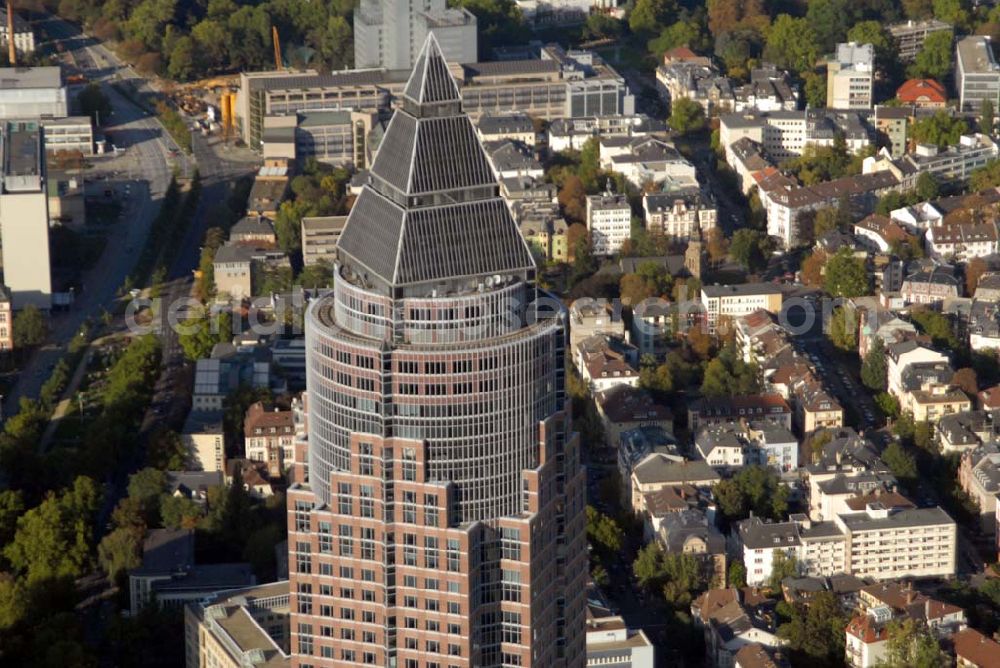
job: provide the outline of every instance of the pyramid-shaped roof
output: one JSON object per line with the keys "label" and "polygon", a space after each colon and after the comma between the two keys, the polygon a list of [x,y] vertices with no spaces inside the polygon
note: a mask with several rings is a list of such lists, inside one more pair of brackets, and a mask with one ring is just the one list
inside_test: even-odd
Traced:
{"label": "pyramid-shaped roof", "polygon": [[430,33],[423,46],[410,77],[404,90],[404,95],[417,104],[424,104],[460,101],[460,95],[455,81],[450,72],[434,34]]}
{"label": "pyramid-shaped roof", "polygon": [[405,90],[410,103],[394,113],[371,168],[370,183],[364,187],[352,210],[337,246],[341,260],[356,272],[392,286],[422,283],[535,269],[534,260],[504,200],[498,195],[498,182],[468,116],[462,112],[458,90],[434,37],[429,35]]}

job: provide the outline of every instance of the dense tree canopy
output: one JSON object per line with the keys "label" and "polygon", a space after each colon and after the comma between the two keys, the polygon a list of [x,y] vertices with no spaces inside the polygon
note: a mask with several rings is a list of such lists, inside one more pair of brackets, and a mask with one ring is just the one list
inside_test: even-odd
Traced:
{"label": "dense tree canopy", "polygon": [[911,125],[908,134],[915,142],[936,145],[942,148],[946,146],[957,144],[961,136],[968,131],[968,125],[962,117],[952,117],[947,111],[938,111],[934,115],[920,119]]}
{"label": "dense tree canopy", "polygon": [[751,510],[755,516],[783,520],[787,512],[790,491],[780,480],[778,473],[772,469],[756,465],[750,465],[741,469],[732,478],[720,481],[713,489],[714,495],[719,504],[719,509],[728,521],[734,521],[747,518]]}
{"label": "dense tree canopy", "polygon": [[672,129],[681,134],[686,134],[702,129],[705,125],[704,111],[699,103],[693,100],[686,98],[681,98],[672,102],[671,107],[671,114],[669,118],[669,124]]}
{"label": "dense tree canopy", "polygon": [[862,259],[855,257],[851,249],[847,248],[842,248],[827,261],[826,266],[824,284],[824,288],[831,296],[851,298],[868,294],[868,274]]}
{"label": "dense tree canopy", "polygon": [[822,51],[820,39],[810,21],[805,18],[795,18],[786,14],[779,14],[766,34],[767,40],[763,55],[767,61],[775,63],[779,68],[786,69],[801,73],[811,70],[815,65]]}
{"label": "dense tree canopy", "polygon": [[908,76],[915,78],[930,78],[940,80],[949,75],[952,69],[953,36],[950,31],[930,33],[925,40],[922,48],[907,71]]}

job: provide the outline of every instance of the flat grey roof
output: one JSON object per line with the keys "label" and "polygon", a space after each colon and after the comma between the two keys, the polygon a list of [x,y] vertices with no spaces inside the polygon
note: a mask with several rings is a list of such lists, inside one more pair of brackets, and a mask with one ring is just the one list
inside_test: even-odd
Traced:
{"label": "flat grey roof", "polygon": [[38,123],[33,121],[10,121],[5,124],[4,162],[3,166],[4,176],[38,176],[40,171],[39,156],[39,147],[40,139]]}
{"label": "flat grey roof", "polygon": [[843,515],[839,516],[850,531],[865,531],[948,524],[955,524],[954,520],[940,507],[919,508],[890,511],[886,518],[872,518],[866,513]]}
{"label": "flat grey roof", "polygon": [[998,66],[994,57],[992,46],[988,38],[981,36],[969,36],[959,41],[957,47],[957,55],[962,70],[966,73],[979,74],[994,73],[998,71]]}
{"label": "flat grey roof", "polygon": [[0,68],[0,89],[23,89],[58,88],[62,87],[61,69],[57,66],[49,66],[47,67],[14,67]]}

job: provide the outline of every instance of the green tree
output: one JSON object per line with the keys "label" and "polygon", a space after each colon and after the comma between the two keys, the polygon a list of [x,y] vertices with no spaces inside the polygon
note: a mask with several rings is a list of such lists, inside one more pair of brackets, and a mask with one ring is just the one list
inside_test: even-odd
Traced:
{"label": "green tree", "polygon": [[663,569],[666,580],[662,588],[664,598],[671,606],[688,608],[695,594],[706,586],[701,565],[695,555],[684,553],[670,553],[663,556]]}
{"label": "green tree", "polygon": [[794,577],[798,575],[798,565],[796,557],[782,550],[777,550],[773,552],[772,561],[772,568],[768,580],[768,585],[771,590],[775,592],[781,591],[781,586],[784,579],[790,577]]}
{"label": "green tree", "polygon": [[812,70],[822,50],[817,32],[806,18],[794,18],[787,14],[779,14],[766,34],[767,42],[764,51],[764,59],[775,64],[780,68],[802,73]]}
{"label": "green tree", "polygon": [[295,200],[282,202],[276,216],[274,225],[279,247],[284,251],[289,254],[301,251],[301,219],[307,216],[316,215],[317,211],[314,205],[301,199],[297,198]]}
{"label": "green tree", "polygon": [[734,260],[749,271],[757,271],[765,267],[770,250],[768,237],[760,231],[744,228],[736,231],[731,238],[729,253]]}
{"label": "green tree", "polygon": [[155,525],[159,517],[159,500],[165,490],[167,480],[165,472],[151,467],[146,467],[129,476],[128,489],[129,497],[138,500],[142,506],[144,515],[149,525]]}
{"label": "green tree", "polygon": [[969,21],[969,14],[963,5],[963,0],[932,0],[933,11],[935,17],[945,22],[958,26],[963,26]]}
{"label": "green tree", "polygon": [[884,415],[892,419],[898,418],[900,414],[900,406],[898,398],[884,391],[879,393],[875,397],[875,404]]}
{"label": "green tree", "polygon": [[609,38],[614,39],[619,37],[623,31],[622,22],[608,15],[600,13],[593,13],[588,16],[584,29],[584,35],[589,39],[596,39]]}
{"label": "green tree", "polygon": [[25,513],[25,508],[23,494],[18,490],[4,490],[0,492],[0,545],[4,545],[10,542],[14,536],[16,529],[18,518]]}
{"label": "green tree", "polygon": [[41,311],[35,305],[27,305],[22,310],[15,314],[13,322],[13,335],[15,348],[33,348],[44,343],[48,335],[48,323]]}
{"label": "green tree", "polygon": [[746,568],[744,564],[741,560],[735,560],[730,563],[728,571],[728,586],[731,587],[740,588],[746,586]]}
{"label": "green tree", "polygon": [[914,307],[910,313],[910,318],[920,331],[930,337],[935,345],[944,348],[954,350],[960,347],[959,340],[948,317],[941,313],[925,308]]}
{"label": "green tree", "polygon": [[848,0],[809,0],[806,19],[815,32],[819,48],[822,53],[832,52],[835,48],[837,43],[843,41],[853,18],[852,8]]}
{"label": "green tree", "polygon": [[112,109],[110,101],[104,93],[99,85],[95,83],[90,83],[77,95],[77,101],[81,112],[85,115],[89,116],[97,127],[109,121]]}
{"label": "green tree", "polygon": [[671,102],[671,114],[668,122],[670,127],[677,132],[683,135],[698,131],[704,128],[705,124],[704,112],[700,104],[693,100],[688,98],[679,98]]}
{"label": "green tree", "polygon": [[916,185],[916,193],[920,200],[927,201],[936,199],[940,193],[940,188],[936,177],[932,173],[924,171],[918,177]]}
{"label": "green tree", "polygon": [[[694,20],[679,20],[660,31],[660,35],[647,43],[648,50],[658,58],[667,51],[674,48],[684,46],[698,49],[706,47],[707,38],[703,31],[700,23]],[[591,18],[602,15],[592,13]]]}
{"label": "green tree", "polygon": [[886,656],[884,665],[890,668],[936,668],[940,666],[949,664],[950,660],[942,650],[932,632],[923,625],[912,619],[891,622],[888,631],[888,641],[886,647]]}
{"label": "green tree", "polygon": [[828,337],[835,347],[846,352],[852,352],[857,350],[857,321],[852,312],[839,305],[832,311],[828,332]]}
{"label": "green tree", "polygon": [[984,99],[981,105],[980,118],[980,130],[983,134],[992,135],[993,133],[995,121],[995,111],[993,102],[988,99]]}
{"label": "green tree", "polygon": [[665,363],[660,365],[644,367],[640,369],[639,383],[640,387],[658,395],[664,395],[674,390],[674,383],[670,368],[668,364]]}
{"label": "green tree", "polygon": [[139,567],[142,563],[141,552],[143,535],[129,528],[117,528],[105,536],[98,546],[98,559],[99,563],[111,582],[120,582],[123,575],[129,570]]}
{"label": "green tree", "polygon": [[296,279],[296,284],[308,289],[331,287],[333,278],[333,271],[328,262],[323,261],[303,267],[302,271]]}
{"label": "green tree", "polygon": [[842,665],[844,655],[844,629],[849,621],[844,614],[842,607],[834,594],[828,591],[823,591],[816,594],[811,598],[808,606],[798,604],[790,606],[791,614],[789,621],[778,628],[778,635],[787,642],[794,656],[799,655],[802,659],[795,664],[809,665],[818,661],[823,665]]}
{"label": "green tree", "polygon": [[947,111],[938,111],[933,115],[920,119],[911,125],[908,133],[910,138],[919,143],[935,145],[942,148],[946,146],[957,144],[961,136],[968,131],[968,125],[962,117],[952,117]]}
{"label": "green tree", "polygon": [[651,590],[662,587],[666,576],[664,564],[664,554],[662,549],[656,541],[652,541],[644,546],[638,553],[632,567],[635,576],[640,586],[646,589]]}
{"label": "green tree", "polygon": [[232,315],[227,311],[223,311],[213,316],[206,313],[194,320],[189,320],[184,323],[184,330],[179,333],[178,339],[187,359],[191,361],[207,358],[216,344],[231,341],[234,335]]}
{"label": "green tree", "polygon": [[827,261],[824,282],[824,290],[834,297],[854,298],[868,294],[868,274],[863,260],[854,256],[853,251],[849,248],[842,248]]}
{"label": "green tree", "polygon": [[185,81],[191,78],[194,73],[196,66],[196,51],[197,49],[195,41],[189,36],[181,36],[175,43],[170,53],[167,71],[170,77],[180,81]]}
{"label": "green tree", "polygon": [[886,391],[887,385],[887,365],[884,342],[881,338],[876,336],[868,353],[864,358],[860,373],[863,384],[872,391],[877,393]]}
{"label": "green tree", "polygon": [[985,165],[974,170],[970,176],[970,189],[977,191],[984,190],[1000,186],[1000,159],[995,159],[990,161]]}
{"label": "green tree", "polygon": [[931,78],[940,80],[946,77],[952,70],[953,34],[949,31],[930,33],[925,40],[923,45],[914,62],[907,70],[908,76],[912,78]]}
{"label": "green tree", "polygon": [[587,535],[589,543],[605,558],[611,558],[621,550],[623,543],[623,532],[621,528],[613,519],[602,513],[589,504],[586,508],[587,528]]}
{"label": "green tree", "polygon": [[162,427],[153,431],[149,437],[147,447],[147,458],[149,465],[155,468],[168,471],[181,471],[186,469],[187,455],[187,450],[179,434],[172,430]]}
{"label": "green tree", "polygon": [[656,33],[665,25],[669,23],[671,18],[676,12],[676,4],[671,0],[636,0],[632,10],[629,14],[628,19],[630,29],[635,33]]}
{"label": "green tree", "polygon": [[756,465],[751,465],[743,468],[732,478],[720,481],[713,489],[713,494],[723,515],[731,522],[747,518],[752,511],[755,516],[776,519],[784,519],[788,509],[788,502],[790,491],[780,480],[778,473],[772,469]]}
{"label": "green tree", "polygon": [[827,88],[826,77],[815,71],[810,70],[803,73],[804,91],[806,102],[810,107],[817,108],[822,108],[826,106],[826,101]]}
{"label": "green tree", "polygon": [[3,553],[16,573],[24,574],[29,582],[57,578],[76,578],[83,574],[90,562],[90,557],[93,516],[99,506],[100,492],[96,483],[88,477],[77,477],[72,486],[59,495],[51,494],[40,504],[19,518],[14,539],[3,548]]}
{"label": "green tree", "polygon": [[894,441],[882,452],[882,459],[896,477],[903,482],[916,480],[918,473],[915,459],[912,454],[906,451],[898,441]]}
{"label": "green tree", "polygon": [[164,527],[176,529],[181,528],[194,528],[203,515],[203,509],[199,504],[185,497],[166,494],[161,497],[160,504],[160,511]]}
{"label": "green tree", "polygon": [[882,22],[874,20],[867,20],[856,23],[847,33],[847,40],[861,44],[872,44],[875,50],[876,62],[877,67],[883,71],[892,70],[897,61],[897,47],[894,39],[888,32]]}

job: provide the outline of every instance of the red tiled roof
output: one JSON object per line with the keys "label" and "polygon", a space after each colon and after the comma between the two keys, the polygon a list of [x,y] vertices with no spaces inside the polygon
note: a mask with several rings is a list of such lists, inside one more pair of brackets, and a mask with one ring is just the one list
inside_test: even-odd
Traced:
{"label": "red tiled roof", "polygon": [[669,50],[664,53],[664,62],[694,59],[701,58],[689,48],[685,46],[680,46]]}
{"label": "red tiled roof", "polygon": [[947,93],[942,84],[932,79],[912,79],[903,83],[896,92],[896,98],[903,102],[918,102],[922,98],[930,102],[943,103],[947,102]]}
{"label": "red tiled roof", "polygon": [[979,668],[1000,668],[1000,644],[971,627],[952,635],[953,644],[956,657]]}
{"label": "red tiled roof", "polygon": [[863,494],[847,499],[846,504],[852,511],[864,511],[869,503],[879,503],[888,508],[915,508],[915,505],[906,497],[896,492],[887,492],[873,493]]}
{"label": "red tiled roof", "polygon": [[847,633],[856,637],[866,644],[887,640],[888,636],[888,631],[887,627],[880,627],[876,625],[870,616],[853,617],[846,628]]}

